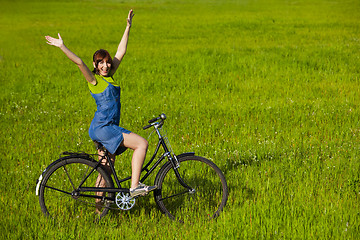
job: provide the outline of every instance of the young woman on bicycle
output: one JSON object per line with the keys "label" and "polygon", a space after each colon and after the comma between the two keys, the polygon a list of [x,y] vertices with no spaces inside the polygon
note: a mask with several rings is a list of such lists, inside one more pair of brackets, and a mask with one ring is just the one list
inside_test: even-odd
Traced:
{"label": "young woman on bicycle", "polygon": [[[142,167],[146,154],[148,146],[148,142],[142,137],[119,126],[121,104],[120,103],[120,85],[112,78],[118,68],[126,52],[129,35],[134,13],[130,9],[127,20],[127,26],[120,42],[116,53],[113,60],[107,51],[102,49],[95,52],[93,59],[94,70],[92,71],[86,66],[82,60],[65,46],[60,34],[58,34],[58,39],[48,36],[45,37],[49,44],[60,48],[66,55],[70,59],[77,65],[87,81],[90,91],[96,102],[97,106],[97,110],[89,128],[89,134],[92,140],[98,142],[106,148],[111,155],[111,160],[115,162],[115,156],[120,154],[128,148],[134,150],[131,163],[132,169],[130,195],[134,197],[139,195],[143,195],[152,190],[156,189],[156,186],[149,186],[139,183],[140,175]],[[103,187],[105,183],[99,175],[96,185],[99,187]],[[100,156],[104,156],[104,151],[100,148],[98,151]]]}

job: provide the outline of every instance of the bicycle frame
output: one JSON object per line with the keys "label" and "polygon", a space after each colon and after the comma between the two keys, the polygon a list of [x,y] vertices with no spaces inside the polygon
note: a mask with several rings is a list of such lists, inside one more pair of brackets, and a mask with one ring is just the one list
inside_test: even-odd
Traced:
{"label": "bicycle frame", "polygon": [[[98,162],[98,163],[83,180],[80,184],[76,192],[78,193],[85,192],[122,192],[129,193],[129,188],[121,188],[121,183],[122,183],[131,179],[131,176],[127,177],[123,179],[119,179],[114,168],[114,163],[110,159],[109,153],[106,149],[104,155]],[[164,122],[153,124],[159,139],[154,153],[150,160],[146,164],[142,169],[141,172],[147,172],[140,180],[142,182],[146,180],[166,157],[172,165],[176,176],[180,184],[185,188],[192,191],[192,188],[185,183],[181,177],[177,169],[180,165],[176,155],[172,153],[172,149],[169,143],[170,151],[167,144],[168,140],[166,136],[165,137],[161,134],[160,130]],[[109,165],[115,181],[118,188],[89,187],[80,187],[86,180],[94,171],[95,169],[99,167],[104,159],[106,159],[106,161]],[[163,147],[164,152],[153,165],[149,168],[153,162],[159,151],[160,147]],[[79,194],[82,196],[86,196],[96,198],[104,199],[108,199],[108,197],[100,196],[89,195]],[[196,154],[192,152],[190,153],[183,153],[178,156],[191,155]]]}

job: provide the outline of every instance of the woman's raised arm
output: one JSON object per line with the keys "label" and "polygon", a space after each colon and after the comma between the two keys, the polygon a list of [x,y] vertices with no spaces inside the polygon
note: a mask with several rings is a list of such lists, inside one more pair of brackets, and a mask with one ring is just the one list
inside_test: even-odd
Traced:
{"label": "woman's raised arm", "polygon": [[118,68],[126,52],[127,46],[130,30],[132,23],[132,19],[134,15],[134,13],[132,9],[129,12],[127,20],[127,26],[125,30],[121,40],[118,46],[118,48],[114,58],[110,74],[111,76],[114,75],[114,74]]}
{"label": "woman's raised arm", "polygon": [[82,60],[82,59],[75,54],[71,51],[65,46],[63,41],[59,33],[58,34],[59,39],[54,38],[49,36],[45,36],[46,39],[48,44],[51,45],[58,47],[64,52],[67,57],[77,65],[83,74],[86,80],[90,83],[94,85],[96,84],[96,80],[92,72],[91,71]]}

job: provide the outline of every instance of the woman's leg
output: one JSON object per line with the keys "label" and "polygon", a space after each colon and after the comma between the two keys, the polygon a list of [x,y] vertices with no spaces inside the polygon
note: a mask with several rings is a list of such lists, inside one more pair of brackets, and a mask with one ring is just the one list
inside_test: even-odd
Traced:
{"label": "woman's leg", "polygon": [[[106,160],[107,159],[102,157],[106,154],[105,153],[103,149],[98,149],[98,153],[99,157],[98,158],[102,165],[104,165],[106,170],[111,174],[111,172],[109,164]],[[99,173],[96,183],[96,187],[105,187],[105,182],[102,176]],[[110,158],[113,164],[115,161],[115,155],[109,153]]]}
{"label": "woman's leg", "polygon": [[[111,173],[109,164],[108,163],[106,160],[107,159],[102,157],[106,154],[105,153],[103,149],[98,149],[98,153],[99,157],[98,158],[102,165],[104,165],[106,170],[109,172],[107,173]],[[95,187],[106,187],[105,181],[103,177],[99,174],[96,181]],[[102,200],[100,199],[96,199],[96,203],[97,207],[96,211],[100,214],[101,213],[102,205]],[[115,155],[109,153],[111,161],[114,163],[115,161]],[[104,196],[105,192],[97,192],[96,194],[99,196]]]}
{"label": "woman's leg", "polygon": [[131,134],[123,134],[124,140],[122,144],[124,146],[133,150],[134,150],[134,152],[132,158],[132,167],[131,184],[131,188],[133,189],[137,187],[140,179],[141,170],[145,159],[148,146],[148,144],[147,140],[140,136],[134,133],[129,133]]}

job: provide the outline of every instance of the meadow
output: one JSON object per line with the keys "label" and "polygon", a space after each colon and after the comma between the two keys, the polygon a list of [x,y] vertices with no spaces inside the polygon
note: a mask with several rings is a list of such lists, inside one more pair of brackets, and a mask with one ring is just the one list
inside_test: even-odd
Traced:
{"label": "meadow", "polygon": [[[211,239],[360,239],[360,125],[359,121],[360,111],[360,2],[356,0],[155,0],[98,0],[54,1],[28,0],[3,0],[1,4],[0,25],[0,58],[1,82],[0,135],[1,141],[0,182],[2,215],[0,222],[0,239],[7,239]],[[122,106],[121,125],[147,138],[150,132],[141,130],[147,120],[161,113],[167,114],[167,133],[175,153],[192,151],[213,161],[224,171],[229,187],[229,198],[223,213],[214,221],[183,224],[173,221],[161,214],[151,196],[142,198],[133,210],[126,212],[112,211],[98,224],[89,219],[70,219],[65,222],[55,222],[45,218],[41,211],[35,191],[36,180],[47,165],[58,158],[60,153],[69,150],[96,153],[88,134],[88,129],[96,108],[85,81],[77,67],[58,49],[45,43],[45,35],[56,36],[59,31],[67,46],[91,66],[92,55],[98,48],[106,48],[113,56],[125,28],[127,13],[132,8],[135,13],[126,55],[115,77],[120,80],[122,89]],[[131,151],[127,151],[116,160],[117,171],[126,174],[130,169]],[[151,152],[156,140],[153,135],[149,140]]]}

